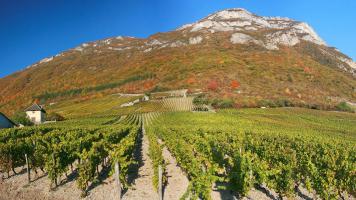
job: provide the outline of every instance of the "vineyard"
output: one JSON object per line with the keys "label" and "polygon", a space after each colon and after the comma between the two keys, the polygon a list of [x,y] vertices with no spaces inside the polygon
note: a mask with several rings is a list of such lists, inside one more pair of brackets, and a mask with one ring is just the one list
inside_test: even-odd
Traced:
{"label": "vineyard", "polygon": [[168,98],[161,100],[161,103],[165,109],[172,111],[189,111],[193,110],[194,105],[193,104],[193,97],[188,97],[186,98]]}
{"label": "vineyard", "polygon": [[110,167],[111,175],[115,172],[114,167],[115,163],[119,163],[120,179],[123,189],[128,188],[128,184],[127,175],[129,167],[135,162],[133,158],[133,152],[137,147],[137,142],[141,132],[141,123],[140,118],[130,117],[117,124],[110,124],[116,121],[116,118],[94,119],[88,119],[81,122],[77,120],[69,122],[54,124],[32,128],[12,129],[2,130],[0,133],[0,168],[2,173],[5,174],[5,178],[11,178],[10,174],[16,175],[16,168],[26,165],[29,174],[28,182],[31,183],[30,176],[31,172],[36,174],[40,171],[45,172],[50,180],[49,188],[54,189],[58,187],[64,175],[67,180],[69,174],[75,171],[78,175],[76,179],[76,183],[78,187],[82,192],[81,196],[86,197],[89,186],[98,178],[100,171]]}
{"label": "vineyard", "polygon": [[[16,179],[25,168],[28,188],[37,182],[42,173],[49,181],[47,186],[53,194],[72,181],[81,194],[68,199],[90,198],[99,199],[90,196],[94,189],[106,179],[113,180],[98,189],[105,187],[112,189],[110,198],[135,199],[229,199],[246,197],[250,199],[278,199],[298,197],[302,199],[354,199],[356,190],[356,118],[354,114],[326,112],[292,108],[288,109],[257,109],[223,110],[216,112],[186,112],[195,109],[189,96],[188,98],[170,98],[159,100],[150,107],[158,112],[143,112],[137,109],[130,114],[100,116],[96,115],[32,127],[8,129],[0,130],[0,176],[6,182]],[[105,192],[101,192],[101,199],[107,199]],[[257,190],[260,196],[254,196]],[[102,179],[104,173],[107,177]]]}
{"label": "vineyard", "polygon": [[217,182],[225,186],[224,190],[231,190],[238,196],[242,197],[248,195],[249,191],[255,187],[274,191],[278,194],[277,198],[296,196],[302,186],[315,194],[311,198],[332,199],[344,198],[348,194],[355,195],[356,187],[356,120],[353,115],[331,114],[300,109],[287,110],[279,109],[263,110],[253,109],[240,111],[222,111],[217,114],[187,113],[167,113],[162,115],[148,128],[148,132],[160,138],[177,159],[179,165],[186,173],[191,181],[186,195],[193,198],[211,199],[212,185]]}

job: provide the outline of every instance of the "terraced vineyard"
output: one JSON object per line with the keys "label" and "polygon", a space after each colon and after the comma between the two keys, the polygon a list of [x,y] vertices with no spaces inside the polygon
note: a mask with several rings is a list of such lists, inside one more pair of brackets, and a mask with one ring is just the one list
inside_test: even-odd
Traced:
{"label": "terraced vineyard", "polygon": [[193,97],[188,97],[184,98],[166,98],[162,100],[160,100],[163,107],[164,108],[167,110],[172,111],[192,111],[194,106],[193,103]]}

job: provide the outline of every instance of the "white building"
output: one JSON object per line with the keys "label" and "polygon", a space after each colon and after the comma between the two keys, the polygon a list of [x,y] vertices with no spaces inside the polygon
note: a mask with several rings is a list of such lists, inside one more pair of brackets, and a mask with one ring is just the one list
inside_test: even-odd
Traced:
{"label": "white building", "polygon": [[0,129],[7,128],[12,128],[16,126],[16,124],[2,113],[0,111]]}
{"label": "white building", "polygon": [[170,96],[175,97],[182,97],[186,98],[187,97],[188,89],[183,89],[179,90],[169,91],[170,95]]}
{"label": "white building", "polygon": [[127,107],[132,106],[140,102],[140,99],[137,99],[131,102],[128,102],[121,105],[120,104],[121,109],[123,107]]}
{"label": "white building", "polygon": [[150,96],[144,95],[141,99],[141,101],[149,101],[150,98],[148,97]]}
{"label": "white building", "polygon": [[46,118],[46,111],[42,108],[44,107],[37,105],[39,104],[33,104],[33,105],[29,107],[26,109],[25,110],[27,117],[35,124],[40,124],[45,122],[46,121],[45,116]]}

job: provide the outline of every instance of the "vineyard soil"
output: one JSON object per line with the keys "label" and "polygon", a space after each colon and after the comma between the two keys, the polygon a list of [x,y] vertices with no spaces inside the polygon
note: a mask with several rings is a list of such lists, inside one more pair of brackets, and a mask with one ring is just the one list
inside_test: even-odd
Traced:
{"label": "vineyard soil", "polygon": [[171,200],[179,200],[182,195],[184,194],[188,187],[189,183],[189,181],[186,176],[182,171],[177,164],[176,160],[171,154],[166,147],[164,148],[163,149],[163,156],[165,160],[167,163],[167,178],[168,176],[167,185],[164,191],[164,199]]}
{"label": "vineyard soil", "polygon": [[[10,179],[4,179],[3,182],[0,182],[0,200],[15,200],[19,199],[24,200],[77,200],[80,196],[81,192],[76,185],[75,180],[71,179],[77,175],[69,175],[69,180],[62,176],[62,182],[59,187],[54,190],[49,190],[50,182],[46,175],[40,172],[36,178],[34,173],[31,174],[31,183],[27,185],[27,179],[26,168],[22,170],[22,166],[16,169],[17,172],[22,172],[17,175],[11,176]],[[111,177],[107,177],[107,174],[104,174],[102,182],[91,189],[87,197],[83,198],[83,200],[100,200],[113,199],[117,191],[116,190],[114,179]]]}
{"label": "vineyard soil", "polygon": [[152,185],[153,170],[152,166],[152,162],[149,157],[148,154],[148,147],[149,145],[147,137],[144,134],[142,141],[142,146],[140,147],[140,151],[138,157],[139,157],[138,161],[139,165],[138,177],[134,180],[134,182],[132,186],[123,196],[123,200],[132,200],[153,199],[158,199],[158,195],[157,193],[154,189]]}

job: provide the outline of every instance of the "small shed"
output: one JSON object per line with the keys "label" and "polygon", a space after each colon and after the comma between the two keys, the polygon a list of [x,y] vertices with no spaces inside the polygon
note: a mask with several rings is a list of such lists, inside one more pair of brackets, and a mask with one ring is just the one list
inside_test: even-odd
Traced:
{"label": "small shed", "polygon": [[33,105],[29,107],[26,109],[25,110],[27,117],[35,124],[41,124],[45,122],[46,120],[46,112],[43,108],[43,107],[37,104],[33,104]]}
{"label": "small shed", "polygon": [[150,97],[148,95],[144,95],[141,99],[141,101],[145,102],[143,101],[149,101]]}
{"label": "small shed", "polygon": [[15,123],[11,120],[4,114],[0,112],[0,129],[8,128],[12,128],[16,126],[16,123]]}

